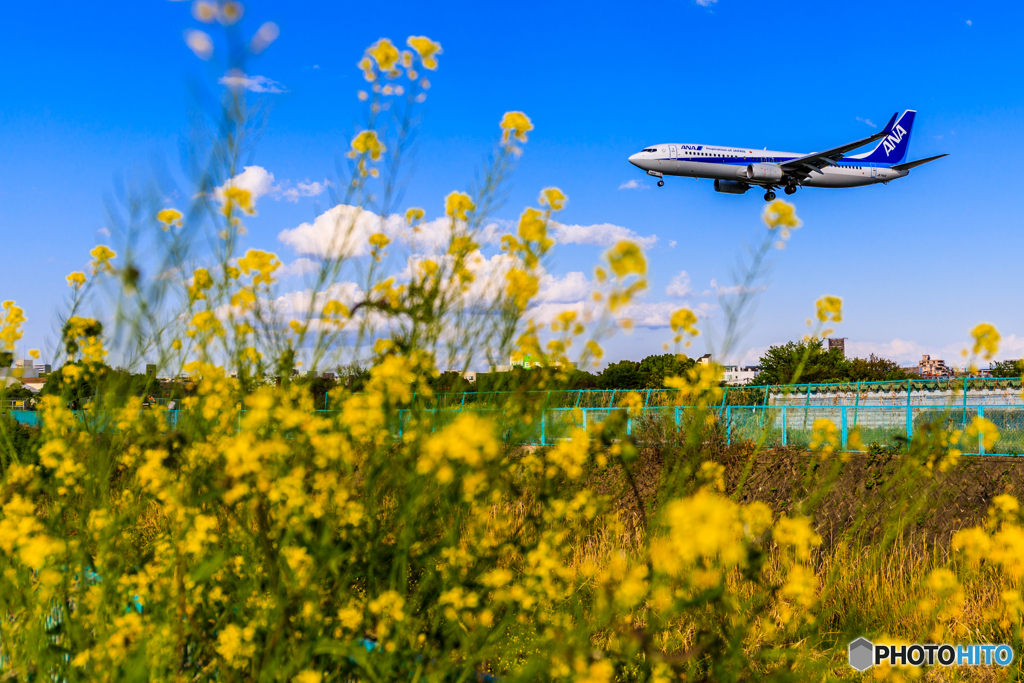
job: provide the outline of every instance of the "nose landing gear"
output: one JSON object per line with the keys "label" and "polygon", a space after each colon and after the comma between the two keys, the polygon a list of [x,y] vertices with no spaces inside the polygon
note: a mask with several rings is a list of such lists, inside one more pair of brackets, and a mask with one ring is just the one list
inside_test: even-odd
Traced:
{"label": "nose landing gear", "polygon": [[769,190],[765,193],[764,198],[764,200],[768,202],[772,201],[776,199],[776,195],[774,191],[770,190]]}
{"label": "nose landing gear", "polygon": [[659,180],[657,183],[658,187],[663,187],[665,184],[663,180]]}

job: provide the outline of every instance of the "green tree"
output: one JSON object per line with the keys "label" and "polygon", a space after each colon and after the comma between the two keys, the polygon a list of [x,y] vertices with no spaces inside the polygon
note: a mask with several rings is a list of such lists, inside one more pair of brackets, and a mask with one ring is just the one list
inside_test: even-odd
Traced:
{"label": "green tree", "polygon": [[679,354],[668,353],[666,354],[648,356],[640,362],[639,370],[644,382],[643,388],[654,389],[664,388],[666,377],[680,376],[697,363],[694,360]]}
{"label": "green tree", "polygon": [[989,368],[990,372],[993,377],[1019,377],[1024,376],[1024,361],[1018,360],[1008,360],[991,363]]}
{"label": "green tree", "polygon": [[775,346],[771,346],[759,362],[760,370],[753,380],[752,384],[759,385],[774,384],[838,382],[847,380],[849,376],[849,362],[838,349],[825,349],[821,339],[812,339]]}
{"label": "green tree", "polygon": [[855,358],[848,362],[848,380],[854,382],[895,381],[910,379],[916,376],[916,373],[912,373],[902,368],[894,361],[879,357],[873,353],[867,359]]}
{"label": "green tree", "polygon": [[602,389],[611,389],[628,390],[645,388],[645,380],[640,370],[640,363],[628,360],[622,360],[615,363],[609,364],[598,377],[598,387]]}

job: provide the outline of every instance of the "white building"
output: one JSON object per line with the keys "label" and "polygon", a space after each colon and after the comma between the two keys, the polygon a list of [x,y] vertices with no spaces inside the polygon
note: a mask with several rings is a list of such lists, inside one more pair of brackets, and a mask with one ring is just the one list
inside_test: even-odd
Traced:
{"label": "white building", "polygon": [[723,366],[723,379],[726,384],[732,386],[746,385],[751,383],[751,382],[758,372],[759,368],[755,366]]}

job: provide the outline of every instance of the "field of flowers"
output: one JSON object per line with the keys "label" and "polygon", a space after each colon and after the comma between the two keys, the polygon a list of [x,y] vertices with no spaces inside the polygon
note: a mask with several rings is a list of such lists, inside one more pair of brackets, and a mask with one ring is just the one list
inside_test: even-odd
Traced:
{"label": "field of flowers", "polygon": [[[527,316],[544,264],[556,247],[549,224],[568,199],[557,187],[544,188],[501,244],[500,267],[481,269],[480,232],[497,207],[534,124],[524,112],[507,111],[497,124],[494,148],[474,190],[447,195],[444,235],[422,235],[424,209],[399,206],[403,166],[442,46],[424,36],[410,36],[403,47],[382,37],[357,61],[364,80],[365,123],[346,144],[349,169],[337,184],[338,221],[300,304],[284,309],[276,294],[277,255],[241,245],[256,202],[248,191],[232,185],[258,129],[257,110],[231,82],[192,153],[191,205],[168,208],[166,188],[140,182],[123,202],[122,244],[95,247],[90,270],[69,274],[70,303],[61,323],[65,382],[95,379],[96,396],[84,412],[55,395],[41,400],[39,430],[26,439],[12,422],[0,419],[0,674],[10,681],[534,681],[821,680],[855,676],[846,663],[846,643],[860,636],[908,642],[1009,642],[1020,652],[1024,534],[1019,504],[1008,492],[995,496],[986,525],[961,530],[944,546],[922,544],[902,532],[960,461],[960,439],[997,439],[992,423],[978,419],[963,433],[921,428],[884,483],[891,506],[886,517],[861,515],[824,544],[813,515],[846,466],[834,423],[816,422],[803,477],[786,515],[759,501],[743,503],[745,467],[726,484],[724,441],[712,407],[721,396],[719,367],[702,365],[667,381],[688,411],[680,425],[660,425],[655,451],[643,454],[621,425],[641,397],[629,394],[604,422],[570,430],[550,448],[521,448],[515,428],[499,427],[491,413],[468,411],[442,423],[423,405],[432,373],[514,353],[598,363],[619,314],[646,286],[647,263],[639,245],[620,241],[594,270],[599,286],[586,316],[569,310],[544,329]],[[186,42],[196,55],[244,74],[244,59],[269,47],[279,30],[267,22],[244,41],[241,4],[199,1]],[[174,425],[163,410],[120,395],[93,374],[113,354],[190,375],[194,387]],[[334,390],[329,412],[315,410],[310,392],[292,379],[295,371],[331,367],[362,348],[371,375],[363,391]],[[766,208],[764,242],[750,252],[746,284],[762,276],[767,256],[799,225],[793,206],[777,200]],[[504,423],[531,430],[543,407],[530,392],[519,392],[499,408]],[[0,345],[15,352],[26,315],[14,302],[5,302]],[[699,331],[695,313],[683,308],[672,317],[672,343],[680,352]],[[841,300],[823,296],[810,334],[825,335],[842,316]],[[727,351],[748,308],[743,293],[725,307]],[[999,338],[994,328],[978,326],[974,353],[992,355]],[[654,452],[659,464],[652,481],[640,481],[636,464]],[[903,680],[920,672],[876,667],[868,676]],[[421,239],[416,262],[388,258]],[[755,440],[740,451],[751,461],[765,450]],[[943,678],[980,674],[950,669]]]}

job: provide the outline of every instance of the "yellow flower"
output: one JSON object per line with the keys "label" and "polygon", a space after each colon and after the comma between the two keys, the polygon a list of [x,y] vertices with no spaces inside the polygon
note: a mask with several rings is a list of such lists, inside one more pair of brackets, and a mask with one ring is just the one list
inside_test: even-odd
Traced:
{"label": "yellow flower", "polygon": [[440,43],[435,42],[425,36],[410,36],[407,40],[407,45],[417,52],[425,69],[434,70],[437,68],[437,62],[434,56],[443,53]]}
{"label": "yellow flower", "polygon": [[446,214],[453,218],[461,220],[467,220],[467,214],[476,209],[475,204],[471,199],[468,194],[462,192],[452,191],[446,198]]}
{"label": "yellow flower", "polygon": [[74,272],[65,277],[69,287],[80,287],[86,283],[86,277],[84,273],[80,272]]}
{"label": "yellow flower", "polygon": [[405,216],[406,222],[411,226],[413,226],[425,217],[425,212],[422,208],[412,207],[407,210]]}
{"label": "yellow flower", "polygon": [[222,212],[225,216],[230,216],[235,206],[248,215],[255,215],[255,209],[251,192],[246,189],[232,186],[224,190],[224,196]]}
{"label": "yellow flower", "polygon": [[173,208],[169,208],[160,211],[157,215],[157,220],[163,224],[163,228],[166,232],[172,225],[178,227],[182,226],[182,220],[183,216],[181,212]]}
{"label": "yellow flower", "polygon": [[612,270],[618,277],[623,278],[632,273],[643,276],[647,269],[645,257],[639,245],[630,241],[620,241],[607,254],[609,264]]}
{"label": "yellow flower", "polygon": [[513,268],[506,274],[507,288],[507,293],[509,297],[513,299],[521,310],[525,310],[531,300],[536,294],[539,288],[539,280],[534,276],[519,268]]}
{"label": "yellow flower", "polygon": [[275,254],[258,250],[251,249],[247,251],[246,255],[238,260],[238,266],[242,273],[248,274],[250,271],[254,272],[253,280],[253,284],[256,285],[263,283],[270,285],[275,281],[271,274],[282,265]]}
{"label": "yellow flower", "polygon": [[13,301],[3,301],[2,306],[4,313],[3,326],[0,330],[0,348],[7,351],[13,350],[15,344],[22,336],[21,324],[26,320],[22,309],[15,305]]}
{"label": "yellow flower", "polygon": [[816,418],[813,423],[810,445],[811,450],[819,451],[824,455],[832,453],[839,445],[840,437],[838,428],[833,421],[825,418]]}
{"label": "yellow flower", "polygon": [[994,325],[983,323],[978,325],[972,330],[971,334],[975,341],[972,353],[977,354],[983,350],[985,359],[990,360],[998,351],[1000,336]]}
{"label": "yellow flower", "polygon": [[809,519],[803,517],[791,518],[783,516],[778,522],[773,530],[773,537],[780,546],[793,548],[798,558],[805,559],[810,556],[810,551],[821,543],[821,537],[812,530]]}
{"label": "yellow flower", "polygon": [[831,296],[824,296],[816,302],[817,313],[816,314],[819,321],[824,322],[832,321],[837,323],[842,321],[842,298]]}
{"label": "yellow flower", "polygon": [[30,357],[34,359],[38,359],[40,356],[40,351],[37,349],[30,349],[28,353]]}
{"label": "yellow flower", "polygon": [[385,146],[378,137],[376,131],[370,130],[365,130],[354,137],[351,143],[352,150],[349,154],[350,158],[353,158],[359,154],[365,154],[369,156],[371,160],[377,161],[386,150]]}
{"label": "yellow flower", "polygon": [[189,337],[193,337],[198,334],[202,335],[211,334],[221,336],[225,333],[222,326],[212,311],[200,311],[193,316],[190,326],[186,333]]}
{"label": "yellow flower", "polygon": [[370,236],[369,241],[370,244],[374,249],[379,250],[385,248],[390,243],[390,239],[383,233],[376,233]]}
{"label": "yellow flower", "polygon": [[89,252],[93,259],[91,266],[94,275],[102,270],[112,272],[113,270],[109,263],[110,260],[116,257],[116,253],[104,245],[99,245]]}
{"label": "yellow flower", "polygon": [[321,683],[322,679],[322,673],[307,669],[301,672],[292,679],[292,683]]}
{"label": "yellow flower", "polygon": [[539,202],[541,206],[547,206],[554,211],[561,211],[568,199],[559,188],[553,187],[543,189],[539,198]]}
{"label": "yellow flower", "polygon": [[180,340],[178,339],[174,339],[171,344],[172,349],[176,350],[180,350],[182,348],[182,344]]}
{"label": "yellow flower", "polygon": [[998,429],[993,423],[984,417],[976,416],[965,431],[965,436],[975,439],[980,437],[983,445],[986,450],[990,450],[994,447],[1000,436]]}
{"label": "yellow flower", "polygon": [[511,111],[505,113],[499,125],[503,131],[502,142],[506,143],[510,142],[510,137],[521,142],[527,142],[526,132],[532,131],[534,127],[530,119],[522,111]]}
{"label": "yellow flower", "polygon": [[212,287],[213,281],[208,271],[203,268],[198,268],[195,272],[193,278],[193,284],[188,287],[188,293],[191,302],[207,298],[205,292]]}
{"label": "yellow flower", "polygon": [[788,229],[794,229],[800,227],[800,222],[795,213],[795,206],[782,200],[777,200],[770,203],[765,209],[763,215],[763,219],[769,229],[774,230],[779,228]]}
{"label": "yellow flower", "polygon": [[673,313],[670,319],[670,325],[673,331],[677,333],[676,342],[680,341],[683,333],[693,336],[699,336],[699,331],[696,326],[698,321],[697,317],[692,310],[683,308],[678,310]]}
{"label": "yellow flower", "polygon": [[550,248],[554,243],[547,235],[547,220],[544,214],[539,210],[529,207],[523,213],[520,218],[518,229],[519,236],[525,241],[537,243],[542,252]]}
{"label": "yellow flower", "polygon": [[390,40],[386,38],[381,38],[365,51],[376,61],[379,71],[384,72],[391,71],[399,59],[399,52]]}

